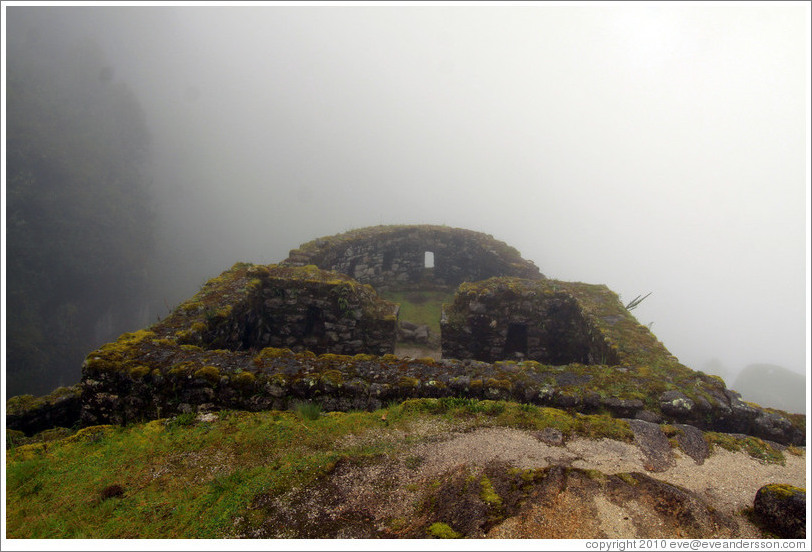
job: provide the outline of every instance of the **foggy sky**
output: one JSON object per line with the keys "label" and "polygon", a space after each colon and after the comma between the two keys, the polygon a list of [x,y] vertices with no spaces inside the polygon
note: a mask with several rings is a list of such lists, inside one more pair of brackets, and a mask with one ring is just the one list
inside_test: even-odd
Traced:
{"label": "foggy sky", "polygon": [[641,293],[654,292],[634,313],[682,363],[698,370],[715,357],[735,373],[748,363],[772,363],[805,372],[808,206],[809,5],[631,4],[560,6],[316,6],[47,8],[56,27],[94,36],[114,66],[115,77],[132,87],[148,116],[155,161],[154,188],[166,230],[185,246],[176,267],[188,287],[175,303],[193,294],[201,283],[238,262],[280,262],[292,248],[317,237],[377,224],[442,224],[485,232],[515,247],[550,278],[606,284],[626,301]]}

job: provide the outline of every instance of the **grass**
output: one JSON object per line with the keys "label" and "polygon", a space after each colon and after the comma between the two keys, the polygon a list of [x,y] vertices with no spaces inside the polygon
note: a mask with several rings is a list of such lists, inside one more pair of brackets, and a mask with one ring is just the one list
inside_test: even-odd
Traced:
{"label": "grass", "polygon": [[386,300],[400,304],[399,320],[412,322],[418,325],[426,325],[434,333],[439,335],[442,304],[450,302],[454,296],[454,291],[381,291],[378,295]]}
{"label": "grass", "polygon": [[[322,412],[318,404],[302,403],[295,410],[262,412],[222,411],[209,423],[189,414],[125,427],[95,426],[74,432],[49,434],[49,440],[29,439],[10,444],[7,453],[7,538],[225,538],[261,522],[253,505],[259,496],[277,497],[294,488],[315,484],[341,461],[366,462],[383,455],[402,456],[405,470],[416,470],[424,460],[413,454],[414,427],[435,427],[437,432],[485,427],[510,427],[529,430],[556,428],[568,439],[578,436],[633,441],[633,435],[627,422],[602,415],[586,415],[513,402],[454,398],[424,399],[391,402],[377,412]],[[781,462],[782,457],[755,437],[741,440],[710,432],[704,434],[712,445],[744,451],[765,461]],[[497,502],[494,489],[483,481],[481,491],[492,502]],[[431,536],[450,536],[437,526]]]}
{"label": "grass", "polygon": [[321,407],[319,404],[310,402],[300,402],[295,405],[294,409],[300,416],[306,420],[315,420],[319,418],[321,414]]}
{"label": "grass", "polygon": [[742,438],[727,434],[715,432],[705,432],[704,436],[706,440],[712,447],[717,446],[730,451],[743,451],[752,457],[763,462],[785,465],[785,458],[782,452],[774,448],[759,438],[748,436]]}
{"label": "grass", "polygon": [[[213,423],[166,423],[161,420],[150,423],[109,429],[99,439],[66,439],[11,448],[7,454],[8,507],[7,512],[7,538],[139,538],[220,538],[227,536],[236,515],[246,510],[258,493],[282,493],[296,485],[303,485],[330,471],[339,459],[377,454],[386,448],[386,443],[369,447],[337,447],[335,441],[349,432],[361,432],[380,424],[380,414],[358,413],[324,416],[312,421],[290,412],[268,412],[260,413],[226,413]],[[109,488],[122,488],[122,494],[113,499],[101,500],[101,495]]]}
{"label": "grass", "polygon": [[[404,429],[426,417],[443,417],[461,426],[518,424],[529,427],[543,427],[547,424],[573,431],[590,425],[555,409],[531,409],[515,403],[461,399],[417,399],[401,404],[395,402],[376,412],[322,413],[318,405],[304,402],[294,411],[251,412],[221,411],[213,422],[202,422],[191,414],[124,427],[104,426],[87,428],[64,438],[9,447],[7,454],[7,530],[9,538],[221,538],[229,536],[238,517],[248,518],[252,503],[259,494],[277,496],[294,487],[310,484],[333,469],[341,459],[359,461],[395,450],[391,429]],[[340,440],[348,434],[372,436],[359,440]],[[416,468],[421,459],[412,457],[407,463]]]}

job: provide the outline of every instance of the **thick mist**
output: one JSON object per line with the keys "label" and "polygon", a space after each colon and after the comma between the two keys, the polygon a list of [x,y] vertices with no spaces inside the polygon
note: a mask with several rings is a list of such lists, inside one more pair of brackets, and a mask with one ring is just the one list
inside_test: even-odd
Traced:
{"label": "thick mist", "polygon": [[653,292],[634,312],[683,363],[697,370],[720,369],[729,386],[745,365],[763,363],[805,374],[809,368],[807,337],[808,237],[809,5],[758,5],[650,4],[557,6],[541,4],[518,6],[11,7],[7,25],[28,25],[43,32],[92,37],[108,59],[115,79],[126,83],[142,106],[151,136],[151,188],[158,221],[153,297],[145,322],[151,322],[237,261],[268,263],[284,260],[289,250],[310,239],[370,225],[415,223],[442,224],[485,232],[515,247],[551,278],[606,284],[626,301]]}

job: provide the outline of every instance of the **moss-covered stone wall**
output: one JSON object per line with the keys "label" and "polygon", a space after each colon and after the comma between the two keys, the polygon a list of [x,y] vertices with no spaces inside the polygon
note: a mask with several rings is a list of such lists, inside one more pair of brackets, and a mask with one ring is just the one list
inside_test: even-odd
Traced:
{"label": "moss-covered stone wall", "polygon": [[[487,362],[510,359],[531,359],[547,364],[560,365],[572,363],[614,365],[619,361],[618,347],[606,337],[587,307],[568,289],[576,284],[547,280],[529,280],[516,278],[498,277],[479,282],[465,283],[460,286],[452,303],[444,308],[441,324],[442,357],[465,359],[470,358]],[[619,316],[626,309],[617,308]]]}
{"label": "moss-covered stone wall", "polygon": [[[407,225],[403,226],[380,226],[360,229],[311,241],[291,251],[289,257],[280,264],[294,266],[315,265],[322,268],[341,272],[381,290],[419,285],[456,286],[465,281],[475,281],[495,276],[514,276],[536,280],[544,277],[533,263],[522,258],[518,251],[489,235],[462,229],[427,225]],[[433,252],[434,268],[426,268],[425,252]]]}
{"label": "moss-covered stone wall", "polygon": [[291,267],[240,264],[207,283],[198,295],[175,310],[168,319],[152,328],[166,339],[175,339],[180,343],[210,349],[248,350],[269,347],[285,347],[297,352],[307,350],[318,353],[355,354],[366,353],[380,355],[393,352],[397,335],[397,305],[381,299],[369,285],[363,285],[343,274],[321,270],[313,266]]}
{"label": "moss-covered stone wall", "polygon": [[[316,401],[326,410],[375,409],[389,402],[419,397],[462,397],[511,400],[587,413],[603,412],[619,417],[685,424],[717,431],[742,433],[783,443],[805,443],[805,418],[743,402],[717,378],[693,371],[679,363],[645,326],[640,325],[606,286],[548,280],[510,248],[500,249],[499,243],[462,237],[459,249],[485,247],[494,264],[483,263],[477,256],[459,256],[443,278],[476,277],[497,269],[531,277],[501,277],[461,285],[452,305],[446,307],[443,323],[444,355],[444,360],[397,358],[394,354],[398,306],[378,298],[374,289],[343,274],[312,266],[261,266],[241,263],[206,283],[200,291],[163,320],[146,329],[127,334],[87,355],[81,385],[43,397],[15,397],[7,401],[7,427],[28,432],[39,431],[50,425],[125,423],[196,411],[286,409],[297,401]],[[360,237],[334,237],[303,248],[298,260],[336,254],[336,259],[392,251],[372,242],[391,231],[407,244],[429,232],[435,227],[385,227]],[[456,230],[443,228],[440,234],[452,259]],[[494,359],[520,352],[524,361],[481,362],[475,358]]]}
{"label": "moss-covered stone wall", "polygon": [[[691,424],[702,429],[742,433],[782,443],[802,444],[805,439],[804,418],[743,403],[736,393],[726,389],[721,381],[663,359],[654,366],[590,366],[579,364],[551,366],[532,361],[486,363],[468,360],[405,359],[393,356],[319,354],[272,348],[255,351],[209,350],[179,343],[149,330],[126,334],[88,356],[84,366],[81,387],[81,425],[120,424],[171,416],[180,413],[240,409],[253,411],[290,408],[298,401],[316,401],[326,410],[378,409],[389,402],[421,397],[462,397],[516,401],[586,413],[605,413],[618,417]],[[7,422],[10,429],[22,429],[24,421],[56,402],[46,398],[34,401],[10,403],[9,412],[19,424]]]}

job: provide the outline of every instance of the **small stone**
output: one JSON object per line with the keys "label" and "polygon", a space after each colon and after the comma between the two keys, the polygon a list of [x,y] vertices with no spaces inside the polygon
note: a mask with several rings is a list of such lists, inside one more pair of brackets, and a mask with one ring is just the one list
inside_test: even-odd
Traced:
{"label": "small stone", "polygon": [[551,446],[564,446],[564,437],[562,432],[554,428],[548,427],[532,434],[540,441]]}

